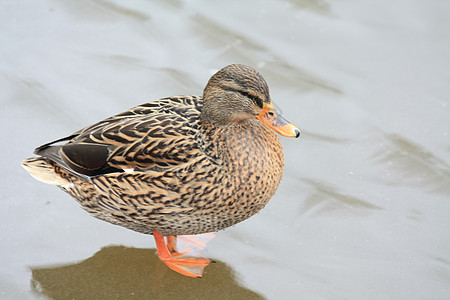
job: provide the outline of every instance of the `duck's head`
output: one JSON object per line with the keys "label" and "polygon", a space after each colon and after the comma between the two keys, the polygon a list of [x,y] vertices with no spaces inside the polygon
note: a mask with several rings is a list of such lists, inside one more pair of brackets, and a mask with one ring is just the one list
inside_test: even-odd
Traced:
{"label": "duck's head", "polygon": [[299,137],[300,131],[298,128],[281,117],[280,113],[275,109],[270,97],[268,85],[260,73],[250,67],[238,64],[234,64],[224,67],[212,76],[204,90],[203,96],[204,100],[204,104],[201,116],[202,119],[219,126],[227,126],[235,124],[244,124],[250,120],[254,119],[258,119],[278,133],[284,136],[291,137]]}

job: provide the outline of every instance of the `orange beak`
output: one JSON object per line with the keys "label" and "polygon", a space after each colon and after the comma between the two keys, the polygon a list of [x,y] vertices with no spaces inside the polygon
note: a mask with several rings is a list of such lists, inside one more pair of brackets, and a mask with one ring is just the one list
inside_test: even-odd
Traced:
{"label": "orange beak", "polygon": [[294,137],[298,138],[300,135],[300,130],[296,126],[292,124],[282,117],[278,111],[274,107],[273,103],[268,104],[264,103],[262,111],[255,117],[268,126],[276,132],[284,136],[289,137]]}

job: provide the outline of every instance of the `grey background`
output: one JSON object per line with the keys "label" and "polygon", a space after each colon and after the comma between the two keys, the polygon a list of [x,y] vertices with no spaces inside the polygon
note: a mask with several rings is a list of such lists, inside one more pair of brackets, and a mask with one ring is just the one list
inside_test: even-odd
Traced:
{"label": "grey background", "polygon": [[[1,172],[0,213],[0,298],[5,299],[27,299],[76,295],[85,298],[93,292],[69,285],[77,277],[69,272],[55,276],[67,281],[56,286],[54,296],[31,271],[38,269],[56,270],[90,259],[96,261],[95,252],[121,244],[128,248],[155,249],[153,238],[96,220],[80,209],[75,201],[55,187],[44,185],[30,177],[20,166],[22,159],[32,156],[34,147],[141,103],[162,97],[184,94],[200,95],[209,77],[217,70],[230,63],[243,63],[257,68],[269,83],[272,99],[284,112],[284,116],[303,130],[300,140],[282,138],[286,163],[284,178],[276,194],[264,210],[253,218],[219,233],[208,245],[207,255],[219,262],[207,268],[201,284],[162,268],[139,270],[139,264],[125,276],[112,260],[107,270],[132,281],[148,280],[141,293],[158,290],[158,297],[192,299],[205,297],[229,276],[220,297],[228,298],[234,290],[243,289],[250,293],[240,296],[273,299],[360,299],[444,299],[450,296],[450,107],[449,92],[450,32],[449,3],[445,1],[323,1],[319,0],[251,1],[121,1],[103,0],[69,1],[0,1],[0,168]],[[101,270],[94,276],[85,268],[80,271],[87,285],[96,283],[106,273]],[[119,296],[117,285],[112,284],[104,290]],[[127,292],[132,297],[138,288],[130,286]],[[158,274],[165,276],[163,281],[154,281]],[[207,282],[201,289],[187,289]],[[186,290],[181,296],[174,291]]]}

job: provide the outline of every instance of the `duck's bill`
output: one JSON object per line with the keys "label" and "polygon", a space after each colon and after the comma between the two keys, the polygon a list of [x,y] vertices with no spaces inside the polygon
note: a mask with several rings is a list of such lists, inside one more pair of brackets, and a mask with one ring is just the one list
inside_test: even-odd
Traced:
{"label": "duck's bill", "polygon": [[282,117],[278,111],[274,108],[273,103],[269,104],[265,103],[263,109],[260,114],[255,117],[260,120],[276,132],[284,136],[289,137],[294,137],[298,138],[300,135],[300,130],[296,126],[292,124]]}

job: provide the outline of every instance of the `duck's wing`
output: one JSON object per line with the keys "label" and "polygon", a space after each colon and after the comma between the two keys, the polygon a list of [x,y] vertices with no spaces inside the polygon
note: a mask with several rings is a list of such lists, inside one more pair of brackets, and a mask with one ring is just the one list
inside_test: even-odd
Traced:
{"label": "duck's wing", "polygon": [[[65,138],[44,145],[36,149],[35,153],[53,161],[72,173],[84,178],[114,172],[128,172],[136,170],[159,170],[168,168],[181,163],[186,163],[201,152],[196,138],[199,128],[199,118],[201,107],[201,97],[172,97],[146,103],[87,127]],[[54,145],[55,143],[69,141],[63,145]]]}

